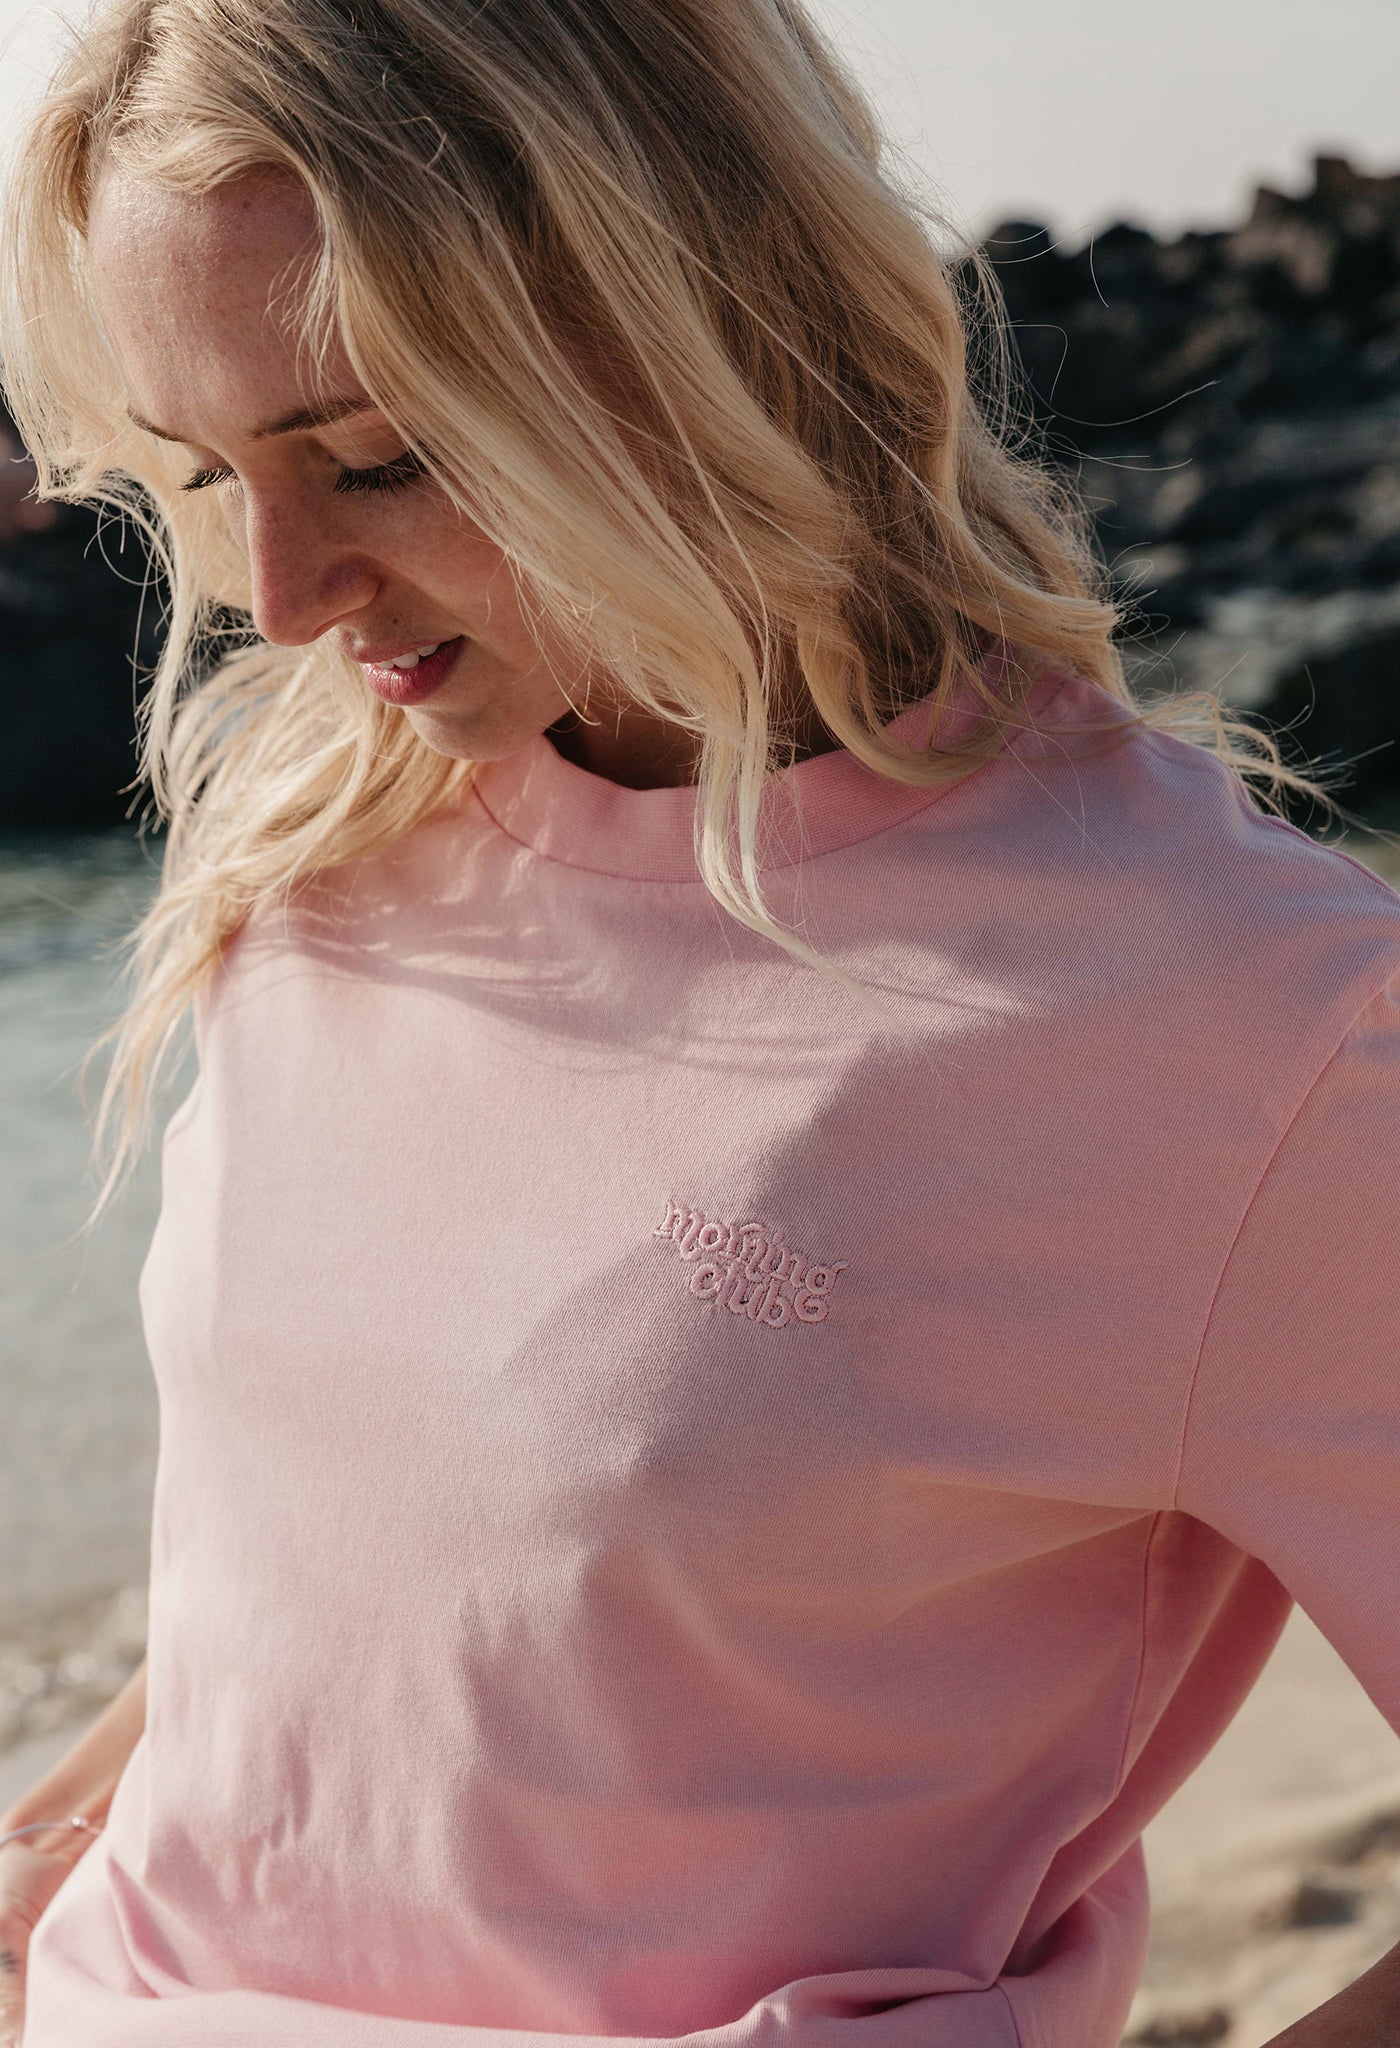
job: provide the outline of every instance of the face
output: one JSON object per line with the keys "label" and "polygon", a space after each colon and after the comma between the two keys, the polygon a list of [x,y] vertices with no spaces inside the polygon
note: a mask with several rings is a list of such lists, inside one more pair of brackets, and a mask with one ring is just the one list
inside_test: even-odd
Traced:
{"label": "face", "polygon": [[390,423],[370,404],[341,349],[332,354],[312,391],[299,376],[295,339],[273,310],[286,273],[315,247],[312,205],[294,181],[259,176],[191,197],[111,173],[98,187],[89,231],[89,254],[98,316],[120,365],[132,414],[148,429],[183,445],[189,457],[189,488],[211,491],[248,563],[255,627],[271,643],[300,647],[327,636],[359,664],[367,687],[398,706],[427,745],[447,755],[485,760],[507,757],[586,698],[591,677],[584,655],[544,634],[499,549],[418,470]]}

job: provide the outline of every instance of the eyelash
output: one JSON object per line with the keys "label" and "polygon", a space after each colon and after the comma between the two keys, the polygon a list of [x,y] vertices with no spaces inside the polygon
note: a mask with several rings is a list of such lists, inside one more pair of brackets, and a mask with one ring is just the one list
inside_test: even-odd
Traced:
{"label": "eyelash", "polygon": [[[401,489],[426,474],[426,467],[421,458],[411,452],[389,463],[359,469],[343,466],[332,489],[342,493],[390,491]],[[224,466],[196,471],[180,488],[185,491],[195,491],[234,480],[234,471]]]}

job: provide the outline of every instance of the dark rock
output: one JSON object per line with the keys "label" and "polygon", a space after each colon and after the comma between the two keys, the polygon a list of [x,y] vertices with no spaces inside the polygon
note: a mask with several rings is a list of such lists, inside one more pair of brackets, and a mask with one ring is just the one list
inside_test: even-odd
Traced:
{"label": "dark rock", "polygon": [[1284,1909],[1284,1925],[1296,1928],[1328,1927],[1353,1924],[1360,1916],[1363,1902],[1360,1893],[1352,1887],[1339,1886],[1322,1878],[1303,1876],[1299,1880]]}
{"label": "dark rock", "polygon": [[1345,1866],[1368,1864],[1378,1860],[1387,1868],[1400,1850],[1400,1808],[1383,1808],[1360,1822],[1344,1828],[1327,1843],[1327,1857],[1333,1863]]}
{"label": "dark rock", "polygon": [[[1292,744],[1331,761],[1362,754],[1348,796],[1360,803],[1400,785],[1400,674],[1391,658],[1393,621],[1400,616],[1400,176],[1369,176],[1333,155],[1315,157],[1311,187],[1296,196],[1262,186],[1239,226],[1159,242],[1142,229],[1119,223],[1080,249],[1064,249],[1040,223],[1007,223],[985,245],[1004,295],[1038,443],[1086,489],[1103,550],[1133,620],[1128,634],[1136,657],[1168,656],[1178,682],[1217,685],[1236,675],[1253,677],[1249,707],[1269,719],[1293,719],[1316,692],[1317,708]],[[1273,594],[1278,597],[1278,626],[1253,602]]]}
{"label": "dark rock", "polygon": [[1400,625],[1358,638],[1339,652],[1305,661],[1284,676],[1260,713],[1271,725],[1287,729],[1288,747],[1294,759],[1308,758],[1347,771],[1348,780],[1338,793],[1349,808],[1400,784]]}
{"label": "dark rock", "polygon": [[122,549],[119,528],[86,510],[64,507],[45,529],[18,534],[0,554],[0,701],[4,743],[0,743],[0,823],[6,829],[98,827],[121,821],[130,812],[136,764],[134,713],[138,662],[153,662],[159,593],[148,588],[145,556],[132,537]]}
{"label": "dark rock", "polygon": [[4,414],[0,413],[0,772],[0,829],[88,828],[118,823],[130,813],[136,764],[134,712],[138,665],[154,662],[161,592],[152,586],[145,549],[116,521],[86,509],[36,505],[29,494],[34,477]]}
{"label": "dark rock", "polygon": [[1134,2028],[1124,2039],[1123,2048],[1214,2048],[1231,2030],[1233,2019],[1228,2009],[1217,2005],[1208,2005],[1178,2012],[1163,2013]]}

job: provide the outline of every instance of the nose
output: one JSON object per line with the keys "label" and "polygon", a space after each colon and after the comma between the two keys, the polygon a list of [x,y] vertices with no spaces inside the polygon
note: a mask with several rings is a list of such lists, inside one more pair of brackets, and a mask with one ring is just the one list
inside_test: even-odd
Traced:
{"label": "nose", "polygon": [[255,499],[250,493],[244,503],[243,536],[249,569],[253,623],[260,636],[275,645],[306,646],[371,602],[379,591],[381,579],[370,557],[346,544],[315,510],[290,500]]}

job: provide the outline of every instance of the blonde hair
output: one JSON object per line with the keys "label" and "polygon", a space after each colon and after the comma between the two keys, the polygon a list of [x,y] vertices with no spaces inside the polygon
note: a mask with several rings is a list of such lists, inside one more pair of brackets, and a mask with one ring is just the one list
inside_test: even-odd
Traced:
{"label": "blonde hair", "polygon": [[[175,454],[135,428],[87,300],[83,243],[95,180],[106,165],[192,193],[267,170],[301,180],[319,220],[319,254],[298,287],[302,331],[314,354],[338,330],[358,377],[443,488],[500,545],[549,624],[587,644],[626,697],[698,738],[697,861],[706,886],[732,914],[802,958],[830,967],[766,908],[756,839],[764,778],[794,752],[775,715],[776,676],[796,672],[830,735],[875,772],[918,785],[962,775],[997,749],[1045,663],[1078,672],[1131,703],[1112,635],[1118,619],[1077,503],[1018,443],[998,322],[972,320],[933,211],[899,181],[868,103],[794,0],[231,0],[111,0],[73,43],[19,153],[6,237],[5,377],[45,495],[104,502],[145,523],[171,592],[165,649],[139,715],[142,775],[169,830],[161,890],[130,941],[132,986],[97,1115],[95,1145],[111,1152],[98,1214],[139,1149],[157,1076],[199,989],[246,915],[314,874],[382,847],[458,796],[472,765],[436,754],[350,675],[329,643],[291,650],[251,643],[228,619],[248,606],[244,567],[209,502],[180,493]],[[967,683],[979,714],[955,745],[913,754],[882,735],[893,712],[932,693],[936,709]],[[1271,747],[1208,700],[1171,708],[1244,771],[1290,780]],[[995,643],[1014,650],[998,690],[977,665]],[[991,273],[966,253],[963,267],[993,305]]]}

